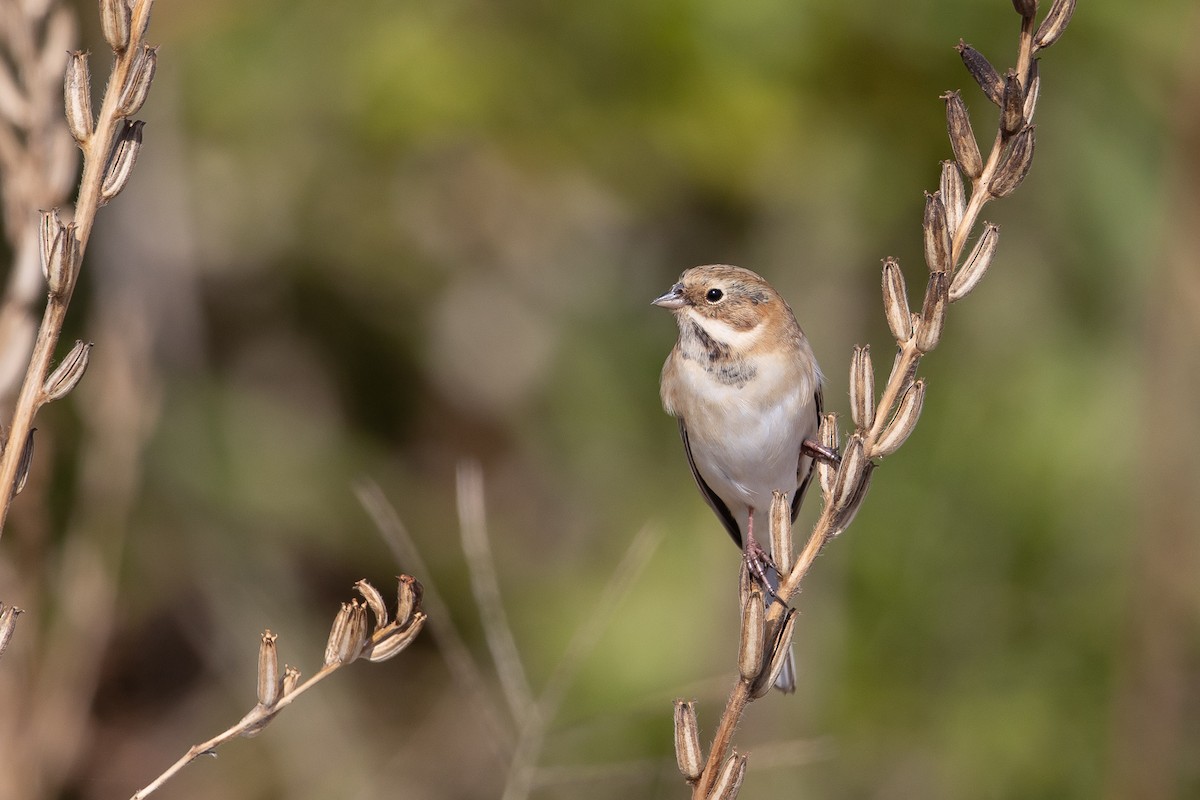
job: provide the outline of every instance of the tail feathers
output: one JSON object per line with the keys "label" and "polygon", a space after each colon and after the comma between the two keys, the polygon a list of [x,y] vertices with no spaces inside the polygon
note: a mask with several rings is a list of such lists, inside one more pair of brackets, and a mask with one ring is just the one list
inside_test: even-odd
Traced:
{"label": "tail feathers", "polygon": [[[794,693],[796,688],[796,673],[794,653],[789,643],[789,651],[782,668],[774,683],[775,688],[786,694]],[[767,565],[764,570],[768,585],[773,596],[779,590],[779,573],[774,567]],[[773,601],[774,597],[765,595],[764,600],[768,610]]]}
{"label": "tail feathers", "polygon": [[796,673],[794,653],[789,650],[783,667],[776,679],[774,687],[783,693],[788,694],[794,693],[796,688]]}

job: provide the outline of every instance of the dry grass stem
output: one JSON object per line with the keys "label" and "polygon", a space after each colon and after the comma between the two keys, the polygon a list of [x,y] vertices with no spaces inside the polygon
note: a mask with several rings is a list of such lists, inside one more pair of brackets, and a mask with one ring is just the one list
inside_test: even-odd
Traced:
{"label": "dry grass stem", "polygon": [[549,725],[555,717],[587,654],[593,651],[611,620],[620,602],[628,593],[649,562],[661,539],[660,531],[648,526],[641,529],[631,542],[620,562],[612,574],[591,614],[576,631],[538,696],[533,712],[528,715],[528,723],[521,729],[510,767],[507,784],[503,796],[504,800],[524,800],[536,785],[539,772],[537,764]]}
{"label": "dry grass stem", "polygon": [[[574,768],[547,771],[537,765],[549,728],[587,655],[595,648],[619,606],[649,562],[661,538],[659,530],[646,526],[634,537],[588,618],[578,627],[540,692],[503,686],[505,678],[501,676],[502,691],[517,727],[506,724],[498,702],[494,702],[484,675],[451,620],[449,610],[432,581],[426,579],[425,606],[429,612],[428,629],[444,656],[451,673],[471,694],[474,717],[487,727],[499,754],[509,763],[503,797],[507,800],[522,800],[538,787],[554,782],[552,775],[574,776],[568,780],[578,780],[579,771]],[[487,532],[484,484],[481,469],[471,461],[459,466],[457,500],[464,550],[478,609],[498,672],[513,670],[507,679],[527,687],[512,631],[503,611]],[[355,487],[356,494],[398,561],[425,576],[429,574],[417,546],[377,484],[364,480]]]}
{"label": "dry grass stem", "polygon": [[[961,42],[958,49],[967,68],[997,110],[996,134],[987,158],[983,159],[959,91],[946,93],[947,129],[955,161],[943,165],[939,190],[927,196],[923,224],[925,259],[931,273],[920,312],[911,315],[901,269],[893,257],[883,260],[883,298],[885,315],[899,351],[879,398],[874,396],[874,377],[867,347],[856,347],[851,364],[851,416],[855,426],[844,447],[839,466],[818,465],[824,507],[800,553],[782,575],[777,601],[771,605],[765,624],[773,647],[770,662],[776,662],[789,643],[796,610],[787,607],[818,554],[829,540],[847,528],[867,492],[876,461],[897,451],[917,425],[926,385],[915,378],[921,357],[940,344],[950,304],[964,297],[978,284],[994,256],[998,234],[996,226],[985,223],[983,235],[964,265],[963,253],[986,203],[1016,190],[1030,169],[1034,147],[1033,117],[1039,84],[1034,54],[1058,40],[1069,20],[1074,0],[1055,0],[1040,28],[1035,28],[1036,3],[1023,0],[1013,3],[1021,17],[1016,67],[1001,75],[980,52]],[[770,674],[747,675],[746,644],[757,632],[743,629],[739,663],[743,668],[727,702],[699,777],[684,771],[695,800],[735,796],[747,762],[732,749],[732,737],[749,703],[770,687]],[[828,415],[821,426],[822,445],[837,447],[836,419]],[[791,533],[775,529],[788,524],[786,516],[771,515],[773,544]],[[743,627],[760,625],[755,615],[743,614]],[[970,181],[969,197],[964,199],[963,175]]]}
{"label": "dry grass stem", "polygon": [[437,587],[416,543],[379,486],[364,478],[354,488],[356,496],[390,550],[395,563],[405,565],[405,570],[420,575],[424,589],[423,605],[429,615],[428,632],[440,651],[452,678],[470,697],[476,717],[486,729],[497,759],[502,762],[511,759],[513,749],[511,732],[498,705],[494,703],[483,673],[473,657],[462,635],[454,623],[448,606]]}
{"label": "dry grass stem", "polygon": [[[377,617],[373,627],[366,623],[366,609],[370,601],[345,603],[335,618],[326,647],[323,667],[305,682],[299,683],[300,672],[292,667],[279,668],[275,634],[268,630],[263,633],[260,647],[256,705],[238,722],[210,739],[193,746],[179,759],[153,781],[132,796],[133,800],[141,800],[154,792],[199,756],[213,753],[220,746],[235,738],[254,736],[269,724],[282,709],[336,671],[361,657],[373,661],[382,661],[397,655],[413,641],[424,625],[427,616],[411,600],[420,593],[418,584],[408,576],[400,576],[397,618],[389,622],[384,616]],[[378,592],[363,580],[354,587],[367,599],[368,595],[378,596]],[[408,613],[400,613],[399,608],[409,607]]]}
{"label": "dry grass stem", "polygon": [[459,464],[457,472],[457,503],[462,545],[477,608],[480,614],[484,632],[507,704],[519,727],[523,727],[534,705],[534,699],[504,607],[499,588],[499,583],[487,533],[485,503],[482,470],[477,462],[465,461]]}
{"label": "dry grass stem", "polygon": [[[102,6],[103,26],[115,58],[98,114],[91,108],[91,80],[87,53],[71,52],[62,86],[67,129],[83,153],[83,169],[72,221],[65,225],[58,221],[58,212],[50,212],[39,227],[30,219],[8,219],[14,228],[40,231],[39,247],[47,284],[47,301],[7,431],[6,444],[0,457],[0,535],[21,478],[22,466],[32,455],[29,445],[33,422],[41,407],[57,398],[45,390],[48,375],[98,209],[116,196],[128,179],[140,148],[142,123],[128,119],[148,93],[153,74],[153,56],[148,58],[142,42],[154,0],[134,0],[126,6],[122,0],[107,0]],[[46,26],[48,41],[53,33],[58,46],[69,23],[56,22],[63,17],[56,9]],[[6,118],[20,117],[21,103],[12,101],[12,92],[0,89],[0,96],[8,97],[8,102],[0,101],[0,110]],[[4,154],[13,149],[13,125],[0,126],[0,160],[8,163]],[[110,14],[124,15],[128,9],[129,25],[113,21]],[[14,80],[8,76],[0,79],[0,87],[12,87]],[[37,239],[30,233],[25,240],[31,243]],[[26,96],[30,108],[35,103]]]}

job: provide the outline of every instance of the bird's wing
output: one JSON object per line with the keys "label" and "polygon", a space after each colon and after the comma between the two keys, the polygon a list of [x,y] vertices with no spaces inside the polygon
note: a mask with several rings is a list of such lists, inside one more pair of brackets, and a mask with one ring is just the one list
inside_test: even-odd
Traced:
{"label": "bird's wing", "polygon": [[[791,511],[791,518],[793,523],[797,517],[808,487],[815,473],[816,460],[809,457],[809,463],[804,475],[800,475],[801,467],[806,456],[801,453],[798,463],[798,471],[797,476],[801,479],[798,487],[792,498]],[[822,389],[819,384],[814,395],[815,424],[813,430],[818,431],[823,413],[823,394]]]}
{"label": "bird's wing", "polygon": [[705,481],[697,468],[690,444],[686,424],[681,416],[678,420],[680,434],[683,442],[690,469],[703,497],[719,518],[740,549],[743,545],[743,541],[739,526],[726,504]]}

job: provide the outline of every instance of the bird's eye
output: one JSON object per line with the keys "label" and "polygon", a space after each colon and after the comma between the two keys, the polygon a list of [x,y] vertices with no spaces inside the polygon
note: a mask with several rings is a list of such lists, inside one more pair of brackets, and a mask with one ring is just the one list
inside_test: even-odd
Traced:
{"label": "bird's eye", "polygon": [[718,302],[723,298],[724,294],[722,290],[718,288],[711,288],[705,295],[707,301],[714,304]]}

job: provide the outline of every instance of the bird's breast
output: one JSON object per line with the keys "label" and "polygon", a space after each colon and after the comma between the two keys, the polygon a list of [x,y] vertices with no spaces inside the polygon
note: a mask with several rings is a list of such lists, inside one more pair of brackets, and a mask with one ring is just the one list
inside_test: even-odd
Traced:
{"label": "bird's breast", "polygon": [[789,492],[796,488],[800,447],[804,439],[815,434],[816,414],[812,406],[816,377],[798,360],[764,355],[751,361],[754,376],[739,385],[724,381],[720,374],[693,359],[675,358],[671,392],[664,374],[664,402],[670,411],[685,420],[693,457],[704,479],[724,500],[762,508],[773,490]]}

